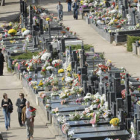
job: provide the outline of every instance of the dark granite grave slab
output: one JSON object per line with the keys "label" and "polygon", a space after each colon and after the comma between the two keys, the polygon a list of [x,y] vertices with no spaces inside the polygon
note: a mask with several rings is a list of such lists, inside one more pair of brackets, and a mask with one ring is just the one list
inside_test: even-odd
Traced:
{"label": "dark granite grave slab", "polygon": [[102,132],[92,133],[88,134],[90,133],[75,134],[70,138],[68,139],[71,140],[75,140],[77,138],[81,138],[83,140],[103,140],[108,137],[109,138],[115,139],[119,138],[123,140],[127,140],[129,136],[129,134],[127,130],[119,130],[121,131],[116,131]]}

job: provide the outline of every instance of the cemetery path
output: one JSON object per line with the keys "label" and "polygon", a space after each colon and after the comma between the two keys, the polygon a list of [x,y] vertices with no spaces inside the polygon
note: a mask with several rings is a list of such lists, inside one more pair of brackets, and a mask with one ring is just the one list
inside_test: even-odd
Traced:
{"label": "cemetery path", "polygon": [[[17,108],[15,105],[16,101],[19,96],[19,93],[22,92],[24,93],[21,83],[16,77],[16,76],[12,74],[7,72],[6,67],[5,65],[4,72],[4,76],[0,76],[0,100],[2,100],[3,93],[7,93],[9,98],[12,100],[14,106],[14,110],[12,114],[11,115],[11,128],[7,131],[5,130],[4,119],[2,111],[2,109],[0,106],[0,131],[1,131],[4,138],[4,140],[25,140],[26,138],[26,131],[25,127],[19,127],[18,120]],[[32,103],[30,104],[36,108],[37,108],[37,114],[35,120],[34,140],[45,140],[50,139],[48,140],[53,140],[55,139],[53,134],[50,130],[46,124],[45,118],[41,110],[35,103],[35,101],[33,101],[29,95],[25,94],[26,96],[25,98],[27,99]]]}

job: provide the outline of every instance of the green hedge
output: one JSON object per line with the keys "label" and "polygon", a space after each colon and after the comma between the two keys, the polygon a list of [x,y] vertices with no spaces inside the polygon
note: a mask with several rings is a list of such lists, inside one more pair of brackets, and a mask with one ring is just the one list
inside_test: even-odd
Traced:
{"label": "green hedge", "polygon": [[[81,49],[81,45],[70,45],[72,49],[72,50],[76,50]],[[94,47],[92,45],[86,44],[84,46],[85,51],[89,51],[90,49],[90,48]],[[69,48],[69,46],[66,46],[66,48]]]}
{"label": "green hedge", "polygon": [[138,40],[140,40],[140,37],[138,36],[129,36],[128,34],[127,39],[127,51],[132,52],[132,43],[134,43]]}
{"label": "green hedge", "polygon": [[33,55],[35,56],[38,55],[39,52],[33,52],[35,53],[29,52],[25,53],[15,56],[10,57],[13,59],[32,59]]}

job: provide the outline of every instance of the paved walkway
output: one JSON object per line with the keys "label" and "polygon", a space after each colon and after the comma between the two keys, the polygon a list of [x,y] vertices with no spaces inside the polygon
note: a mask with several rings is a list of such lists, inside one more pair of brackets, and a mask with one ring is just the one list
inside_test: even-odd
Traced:
{"label": "paved walkway", "polygon": [[[22,88],[22,86],[20,82],[15,75],[12,74],[7,72],[6,68],[5,66],[4,72],[4,76],[0,76],[0,100],[2,99],[3,93],[7,93],[9,98],[11,99],[14,105],[14,110],[12,114],[11,115],[11,128],[7,131],[5,131],[4,119],[3,117],[2,108],[0,108],[0,130],[2,133],[4,137],[4,140],[26,140],[26,131],[25,127],[19,127],[18,121],[17,108],[15,105],[16,101],[19,96],[20,91],[21,92],[24,92]],[[34,140],[55,140],[53,132],[46,126],[46,122],[43,114],[38,106],[36,106],[35,102],[31,99],[30,95],[25,94],[27,95],[26,98],[32,103],[30,104],[36,108],[37,108],[37,114],[35,120],[35,125]]]}

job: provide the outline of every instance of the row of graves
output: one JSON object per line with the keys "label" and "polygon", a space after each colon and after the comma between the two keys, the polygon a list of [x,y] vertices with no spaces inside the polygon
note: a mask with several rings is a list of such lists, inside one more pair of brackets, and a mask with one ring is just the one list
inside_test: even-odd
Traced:
{"label": "row of graves", "polygon": [[140,19],[140,15],[139,10],[140,12],[140,7],[139,0],[129,0],[131,1],[123,0],[105,0],[107,1],[101,0],[95,0],[97,1],[89,0],[81,0],[80,3],[81,6],[80,11],[81,14],[83,19],[85,19],[87,23],[91,25],[101,36],[111,43],[114,41],[117,43],[125,42],[127,39],[127,35],[138,36],[140,35],[139,30],[140,32],[140,23],[139,25]]}
{"label": "row of graves", "polygon": [[103,53],[96,53],[92,46],[83,44],[82,40],[76,37],[76,33],[72,32],[69,28],[64,26],[46,9],[32,5],[28,6],[25,2],[21,0],[20,3],[20,21],[16,23],[11,22],[11,23],[2,25],[0,32],[1,46],[6,59],[8,70],[13,70],[19,79],[22,80],[23,87],[30,93],[35,101],[41,108],[46,118],[46,123],[49,123],[57,133],[56,136],[59,136],[61,140],[111,140],[139,140],[140,122],[140,115],[139,111],[140,105],[139,99],[140,93],[140,82],[139,78],[133,77],[127,73],[127,71],[123,68],[118,68],[114,66],[110,60],[105,60]]}

